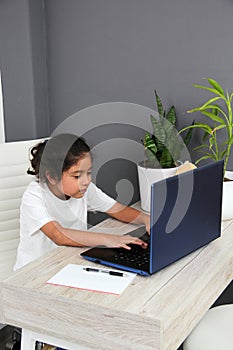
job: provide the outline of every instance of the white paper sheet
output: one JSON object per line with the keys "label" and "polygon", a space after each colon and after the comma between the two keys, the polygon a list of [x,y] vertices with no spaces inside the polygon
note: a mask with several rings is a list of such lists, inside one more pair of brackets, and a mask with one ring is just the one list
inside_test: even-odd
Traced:
{"label": "white paper sheet", "polygon": [[[49,284],[59,285],[81,289],[85,289],[87,290],[108,293],[120,295],[131,282],[132,282],[136,275],[136,274],[124,271],[117,270],[108,268],[97,268],[100,272],[87,271],[83,268],[88,268],[93,269],[93,266],[82,266],[74,264],[68,264],[66,266],[50,279],[46,282]],[[112,276],[106,272],[111,270],[112,271],[118,271],[123,273],[123,276]]]}

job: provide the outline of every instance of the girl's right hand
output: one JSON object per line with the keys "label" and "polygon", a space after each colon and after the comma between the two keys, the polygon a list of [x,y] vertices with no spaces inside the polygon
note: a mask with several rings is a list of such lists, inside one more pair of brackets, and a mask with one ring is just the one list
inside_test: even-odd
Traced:
{"label": "girl's right hand", "polygon": [[131,244],[133,244],[138,245],[145,249],[146,247],[147,249],[147,243],[140,239],[141,238],[134,237],[130,235],[125,235],[123,236],[108,234],[105,241],[105,245],[106,247],[117,248],[123,248],[129,250],[132,248],[128,245]]}

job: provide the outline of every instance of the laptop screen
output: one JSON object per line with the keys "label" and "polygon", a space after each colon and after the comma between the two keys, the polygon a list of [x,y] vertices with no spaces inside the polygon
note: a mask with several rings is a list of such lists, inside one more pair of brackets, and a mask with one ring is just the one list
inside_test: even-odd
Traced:
{"label": "laptop screen", "polygon": [[220,236],[221,223],[222,190],[223,174],[223,161],[219,161],[179,175],[171,177],[151,185],[151,245],[157,249],[151,249],[150,269],[150,273],[155,272],[195,250],[205,245],[216,238]]}

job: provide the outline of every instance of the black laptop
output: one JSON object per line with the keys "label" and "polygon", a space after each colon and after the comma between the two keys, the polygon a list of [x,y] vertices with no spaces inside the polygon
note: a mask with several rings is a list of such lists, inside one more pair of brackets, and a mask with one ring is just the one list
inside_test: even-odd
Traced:
{"label": "black laptop", "polygon": [[132,250],[126,250],[122,248],[103,248],[97,247],[89,249],[82,253],[81,256],[88,260],[104,265],[132,272],[146,276],[150,275],[214,240],[221,235],[221,219],[222,197],[223,169],[223,161],[211,163],[190,171],[164,179],[151,185],[151,214],[150,218],[151,224],[150,235],[146,234],[144,226],[130,232],[131,235],[135,235],[148,242],[148,248],[144,249],[135,245],[131,245]]}

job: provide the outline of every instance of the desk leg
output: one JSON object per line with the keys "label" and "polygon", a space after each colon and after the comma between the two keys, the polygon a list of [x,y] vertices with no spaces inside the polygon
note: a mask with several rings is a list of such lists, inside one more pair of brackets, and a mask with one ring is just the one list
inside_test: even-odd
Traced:
{"label": "desk leg", "polygon": [[24,329],[22,329],[21,346],[21,350],[35,350],[35,346],[36,340],[33,338],[32,333],[31,331]]}

